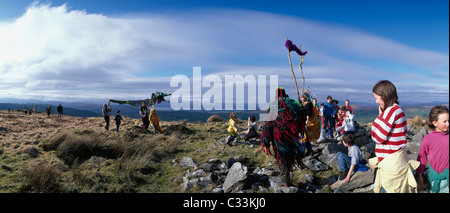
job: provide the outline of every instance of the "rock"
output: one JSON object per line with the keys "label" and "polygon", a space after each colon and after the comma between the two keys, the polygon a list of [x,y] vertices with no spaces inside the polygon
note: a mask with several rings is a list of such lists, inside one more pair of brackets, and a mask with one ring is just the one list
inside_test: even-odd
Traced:
{"label": "rock", "polygon": [[366,136],[366,132],[367,133],[364,128],[357,128],[354,135],[355,139],[357,137]]}
{"label": "rock", "polygon": [[372,140],[370,136],[362,136],[360,137],[355,137],[354,140],[354,144],[359,146],[360,147],[361,147],[371,142],[372,142]]}
{"label": "rock", "polygon": [[225,193],[233,192],[237,192],[242,189],[246,182],[246,180],[248,176],[248,171],[247,167],[238,162],[235,162],[230,169],[223,185],[223,189]]}
{"label": "rock", "polygon": [[406,145],[406,150],[413,154],[418,154],[420,151],[421,144],[420,142],[416,142],[412,141],[414,142],[408,142]]}
{"label": "rock", "polygon": [[310,156],[308,157],[307,157],[302,160],[306,166],[307,166],[309,170],[314,171],[321,171],[328,170],[329,168],[327,165],[318,160],[311,156]]}
{"label": "rock", "polygon": [[213,193],[224,193],[224,192],[223,188],[219,187],[221,188],[218,187],[213,189]]}
{"label": "rock", "polygon": [[372,184],[368,186],[363,188],[360,188],[353,190],[353,193],[369,193],[373,192],[374,184]]}
{"label": "rock", "polygon": [[258,191],[261,193],[267,193],[270,191],[268,189],[262,186],[258,186]]}
{"label": "rock", "polygon": [[194,167],[196,166],[196,162],[191,158],[187,157],[183,157],[183,158],[180,163],[180,166],[187,167]]}
{"label": "rock", "polygon": [[209,163],[204,163],[200,165],[199,168],[204,170],[206,172],[210,172],[212,169],[212,165]]}
{"label": "rock", "polygon": [[346,193],[351,192],[356,189],[365,187],[371,184],[373,184],[374,178],[374,171],[370,169],[368,171],[364,172],[358,171],[352,174],[350,181],[350,182],[346,183],[345,180],[339,180],[333,184],[332,183],[331,188],[335,193],[338,192],[342,192]]}
{"label": "rock", "polygon": [[372,142],[369,143],[361,147],[360,148],[361,151],[363,156],[364,160],[368,161],[370,158],[375,157],[375,149],[376,143],[372,141]]}
{"label": "rock", "polygon": [[274,176],[276,176],[280,174],[280,172],[276,169],[272,167],[267,167],[269,168],[265,168],[259,169],[259,168],[254,170],[254,173],[261,175]]}
{"label": "rock", "polygon": [[422,127],[424,128],[420,129],[420,131],[412,137],[412,139],[414,142],[418,142],[421,143],[425,135],[429,133],[428,129],[426,127]]}
{"label": "rock", "polygon": [[227,164],[227,168],[231,168],[235,162],[238,162],[232,157],[228,159]]}
{"label": "rock", "polygon": [[221,161],[217,158],[212,159],[208,160],[208,163],[213,164],[221,163],[219,162]]}
{"label": "rock", "polygon": [[334,169],[339,170],[339,167],[336,156],[337,156],[337,153],[335,153],[333,154],[325,155],[327,154],[320,154],[318,157],[319,160],[330,167]]}
{"label": "rock", "polygon": [[197,170],[191,173],[188,172],[186,176],[190,179],[196,177],[202,177],[206,175],[205,171],[201,169],[200,169],[198,170]]}
{"label": "rock", "polygon": [[213,173],[209,173],[209,175],[202,177],[200,177],[200,181],[204,182],[208,184],[218,183],[217,182],[218,178],[217,175],[216,175]]}
{"label": "rock", "polygon": [[277,193],[297,193],[299,189],[298,188],[293,186],[288,187],[285,185],[287,184],[282,182],[280,177],[278,176],[273,176],[269,177],[269,180],[271,188],[273,188],[273,191]]}
{"label": "rock", "polygon": [[347,154],[348,150],[345,146],[341,144],[329,143],[328,142],[322,151],[322,154],[333,154],[339,152],[339,151],[345,154]]}
{"label": "rock", "polygon": [[308,174],[303,174],[301,180],[307,182],[311,182],[311,184],[314,180],[314,177],[312,175]]}

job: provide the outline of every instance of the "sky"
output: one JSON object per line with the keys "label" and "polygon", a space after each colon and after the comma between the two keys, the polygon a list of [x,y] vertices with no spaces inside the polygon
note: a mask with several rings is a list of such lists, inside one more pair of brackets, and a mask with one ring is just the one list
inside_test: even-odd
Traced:
{"label": "sky", "polygon": [[[439,0],[426,2],[413,0],[409,1],[330,1],[233,1],[172,1],[152,0],[148,1],[90,0],[58,0],[34,1],[18,0],[12,1],[0,0],[0,99],[28,99],[71,102],[96,101],[104,102],[110,99],[133,100],[147,98],[155,91],[170,92],[180,91],[180,87],[170,87],[170,82],[177,74],[192,78],[194,67],[201,67],[202,77],[217,75],[224,81],[224,75],[278,75],[278,85],[284,87],[291,97],[296,97],[295,87],[288,59],[288,52],[284,45],[287,37],[308,53],[303,58],[304,88],[309,88],[319,102],[325,102],[328,95],[343,102],[346,98],[355,103],[375,104],[371,89],[380,80],[390,80],[397,87],[400,104],[427,103],[449,103],[449,1]],[[300,59],[294,51],[290,54],[299,87],[302,88],[302,78],[298,66]],[[203,83],[201,95],[210,89],[209,84]],[[198,83],[191,80],[190,91]],[[193,102],[201,98],[192,93]]]}

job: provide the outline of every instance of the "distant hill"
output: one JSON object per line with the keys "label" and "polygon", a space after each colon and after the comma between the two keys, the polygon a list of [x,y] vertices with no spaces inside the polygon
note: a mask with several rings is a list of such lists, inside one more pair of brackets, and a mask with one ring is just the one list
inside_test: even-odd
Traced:
{"label": "distant hill", "polygon": [[[63,107],[63,114],[66,115],[74,116],[79,117],[94,117],[99,116],[102,114],[100,113],[96,113],[92,111],[88,110],[84,110],[76,109],[64,106]],[[29,108],[27,109],[32,109],[34,108],[34,104],[20,104],[4,103],[0,103],[0,110],[9,110],[7,109],[15,110]],[[40,104],[36,104],[38,112],[45,112],[48,105]],[[56,114],[57,106],[55,105],[51,105],[52,113],[52,114]]]}
{"label": "distant hill", "polygon": [[[248,116],[254,115],[258,118],[259,113],[265,113],[262,111],[232,111],[228,110],[214,111],[204,111],[206,110],[196,111],[192,110],[186,111],[181,110],[177,111],[171,110],[169,103],[164,102],[157,106],[157,112],[161,121],[179,121],[186,120],[189,122],[205,122],[212,115],[218,115],[227,121],[230,112],[235,112],[238,118],[246,122]],[[79,117],[93,117],[102,116],[101,114],[102,104],[86,103],[65,103],[61,103],[64,108],[64,114]],[[355,120],[360,123],[371,123],[378,115],[378,110],[377,106],[369,106],[352,104],[355,116]],[[430,105],[426,106],[410,106],[408,105],[402,106],[408,118],[412,118],[418,116],[426,118],[432,106]],[[140,118],[139,112],[139,108],[128,105],[111,104],[113,111],[112,115],[115,115],[116,110],[120,110],[122,115],[133,119]],[[13,103],[0,103],[0,110],[6,110],[10,107],[12,110],[19,109],[24,109],[24,105],[28,108],[33,108],[35,104],[26,102],[21,104]],[[40,103],[36,104],[39,112],[44,112],[48,104],[44,104]],[[52,113],[56,113],[56,102],[51,102],[52,109]],[[445,104],[448,108],[448,104]]]}

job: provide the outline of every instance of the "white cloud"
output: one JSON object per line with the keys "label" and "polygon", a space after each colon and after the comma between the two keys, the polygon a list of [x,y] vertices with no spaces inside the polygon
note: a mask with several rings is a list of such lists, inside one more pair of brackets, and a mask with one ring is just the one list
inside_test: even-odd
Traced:
{"label": "white cloud", "polygon": [[[192,66],[202,66],[204,75],[215,73],[222,75],[227,73],[258,74],[279,74],[279,83],[293,90],[292,77],[288,63],[284,41],[287,36],[295,43],[303,42],[303,48],[309,52],[305,59],[304,67],[308,85],[321,96],[338,93],[340,97],[351,96],[361,100],[371,93],[371,88],[378,80],[385,79],[396,81],[408,88],[421,88],[413,90],[418,92],[431,90],[436,76],[449,76],[446,72],[435,70],[448,70],[448,55],[428,50],[419,49],[382,37],[339,26],[334,26],[293,17],[253,11],[242,10],[220,9],[187,11],[169,15],[153,14],[109,17],[101,14],[94,14],[84,11],[68,9],[65,5],[57,6],[39,4],[30,6],[22,16],[12,21],[0,22],[0,91],[3,97],[13,97],[17,98],[38,96],[43,99],[57,100],[65,98],[76,99],[142,98],[156,90],[168,92],[175,89],[169,87],[170,77],[179,74],[192,76]],[[409,74],[405,71],[393,72],[371,65],[385,62],[407,67],[412,66],[431,75]],[[301,87],[301,76],[297,68],[299,58],[292,53],[292,60],[299,84]],[[410,81],[420,81],[426,83],[419,87]],[[439,80],[441,85],[448,87],[448,81]]]}

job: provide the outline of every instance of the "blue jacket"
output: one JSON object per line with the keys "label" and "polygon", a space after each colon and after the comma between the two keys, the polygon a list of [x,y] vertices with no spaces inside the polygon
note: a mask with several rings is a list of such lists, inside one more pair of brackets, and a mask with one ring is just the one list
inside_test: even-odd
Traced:
{"label": "blue jacket", "polygon": [[333,103],[327,103],[329,102],[325,103],[323,109],[323,113],[324,117],[334,117],[332,116],[336,114],[336,109],[334,107]]}

